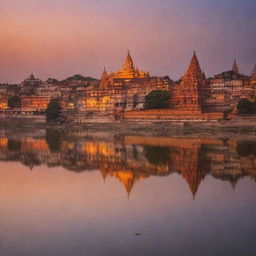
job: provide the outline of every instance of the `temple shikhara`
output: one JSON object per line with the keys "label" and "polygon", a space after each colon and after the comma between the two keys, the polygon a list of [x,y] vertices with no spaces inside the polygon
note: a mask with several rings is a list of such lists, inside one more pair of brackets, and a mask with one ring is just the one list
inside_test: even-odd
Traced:
{"label": "temple shikhara", "polygon": [[[234,117],[237,113],[236,107],[241,99],[246,99],[255,102],[256,75],[256,65],[253,69],[251,75],[244,75],[239,72],[238,62],[235,60],[230,66],[231,69],[207,78],[200,65],[196,52],[194,52],[186,70],[180,80],[174,81],[167,76],[152,76],[149,71],[141,70],[136,65],[129,50],[120,69],[115,72],[109,72],[105,66],[99,80],[94,78],[75,75],[62,81],[52,78],[43,81],[32,74],[20,84],[13,85],[5,84],[0,84],[0,111],[1,115],[43,115],[51,99],[56,98],[60,99],[63,112],[63,114],[68,122],[76,122],[81,123],[90,121],[107,122],[112,122],[123,119],[132,120],[160,120],[187,121],[199,120],[204,121],[230,119]],[[144,109],[146,95],[155,90],[168,91],[170,94],[169,107],[162,109]],[[10,104],[12,97],[20,98],[17,106]]]}
{"label": "temple shikhara", "polygon": [[181,80],[180,84],[177,84],[175,90],[173,91],[174,107],[180,109],[185,109],[183,110],[189,109],[192,111],[198,112],[200,113],[202,109],[201,108],[209,95],[209,88],[207,88],[206,80],[205,75],[201,70],[200,65],[195,52],[194,53],[188,68]]}

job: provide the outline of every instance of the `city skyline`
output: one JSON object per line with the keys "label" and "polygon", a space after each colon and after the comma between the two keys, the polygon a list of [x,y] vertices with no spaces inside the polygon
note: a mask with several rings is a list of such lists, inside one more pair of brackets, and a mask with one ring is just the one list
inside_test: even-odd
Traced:
{"label": "city skyline", "polygon": [[194,4],[187,0],[177,1],[171,1],[162,0],[161,3],[152,0],[128,1],[122,1],[112,0],[107,2],[102,0],[88,1],[74,0],[76,1],[63,0],[45,1],[29,0],[25,2],[15,0],[11,2],[3,0],[0,12],[2,25],[0,29],[1,38],[0,53],[0,82],[19,82],[32,73],[44,80],[51,76],[60,80],[77,73],[86,76],[100,78],[104,66],[110,71],[115,71],[120,65],[126,51],[130,49],[136,63],[140,68],[150,71],[151,75],[163,76],[168,75],[173,79],[179,79],[184,73],[192,52],[196,51],[206,75],[210,76],[231,68],[235,58],[242,73],[250,75],[256,61],[256,49],[254,43],[256,38],[255,17],[256,6],[253,0],[243,1],[239,0],[231,1],[210,0],[206,1],[197,0]]}

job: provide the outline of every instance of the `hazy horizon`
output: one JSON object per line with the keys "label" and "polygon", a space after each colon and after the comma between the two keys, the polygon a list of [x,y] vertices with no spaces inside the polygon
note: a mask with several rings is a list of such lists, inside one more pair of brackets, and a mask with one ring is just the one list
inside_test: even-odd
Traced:
{"label": "hazy horizon", "polygon": [[256,62],[256,49],[255,45],[256,37],[256,0],[194,0],[176,0],[172,1],[164,0],[159,1],[151,0],[57,0],[15,0],[11,2],[6,0],[0,0],[0,82],[20,82],[26,78],[32,73],[37,77],[44,80],[50,77],[56,78],[61,80],[75,74],[99,78],[105,65],[108,72],[115,71],[121,67],[129,48],[135,63],[140,69],[149,70],[152,76],[157,75],[161,76],[168,75],[175,80],[181,78],[195,49],[202,68],[208,77],[232,68],[233,60],[237,60],[241,73],[250,74]]}

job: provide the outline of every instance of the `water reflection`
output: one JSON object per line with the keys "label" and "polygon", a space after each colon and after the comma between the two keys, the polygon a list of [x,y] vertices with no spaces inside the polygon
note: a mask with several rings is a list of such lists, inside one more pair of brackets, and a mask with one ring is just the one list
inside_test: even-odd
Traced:
{"label": "water reflection", "polygon": [[70,133],[58,130],[51,129],[46,131],[45,134],[37,133],[28,135],[13,133],[4,133],[0,138],[0,161],[18,161],[32,170],[35,166],[46,165],[49,167],[55,167],[60,166],[70,171],[78,172],[93,171],[100,171],[104,180],[108,177],[112,177],[118,179],[124,186],[129,197],[135,183],[152,176],[166,176],[175,173],[181,175],[188,185],[194,198],[206,174],[218,179],[229,182],[234,189],[239,179],[247,176],[256,181],[256,141],[223,140],[219,139],[199,138],[172,138],[137,136],[113,136],[112,138],[102,135],[98,136],[94,136],[82,133]]}

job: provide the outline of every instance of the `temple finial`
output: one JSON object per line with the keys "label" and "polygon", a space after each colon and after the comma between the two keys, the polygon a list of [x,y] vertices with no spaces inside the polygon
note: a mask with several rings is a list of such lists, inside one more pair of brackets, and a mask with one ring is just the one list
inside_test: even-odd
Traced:
{"label": "temple finial", "polygon": [[128,53],[123,66],[123,71],[135,72],[134,71],[135,69],[132,58],[130,54],[130,52],[128,49]]}
{"label": "temple finial", "polygon": [[108,74],[106,70],[106,69],[105,65],[100,79],[100,83],[99,85],[101,89],[105,88],[107,86],[108,80]]}
{"label": "temple finial", "polygon": [[232,71],[236,73],[239,73],[239,69],[235,58],[232,68],[231,72]]}
{"label": "temple finial", "polygon": [[102,78],[100,79],[107,77],[107,73],[105,65],[103,69]]}
{"label": "temple finial", "polygon": [[196,55],[196,54],[195,50],[192,57],[188,68],[186,74],[201,75],[202,73],[198,59]]}
{"label": "temple finial", "polygon": [[251,79],[251,80],[256,81],[256,63],[255,66],[252,72]]}

